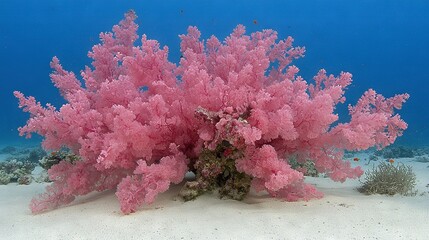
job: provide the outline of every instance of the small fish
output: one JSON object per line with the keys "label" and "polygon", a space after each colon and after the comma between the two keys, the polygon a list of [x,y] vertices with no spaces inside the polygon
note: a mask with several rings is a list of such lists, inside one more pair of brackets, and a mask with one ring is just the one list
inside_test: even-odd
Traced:
{"label": "small fish", "polygon": [[388,162],[392,164],[396,161],[393,159],[389,159]]}
{"label": "small fish", "polygon": [[359,161],[359,158],[355,157],[353,160],[356,162]]}
{"label": "small fish", "polygon": [[254,23],[255,25],[259,23],[258,22],[255,18],[253,21],[253,25]]}

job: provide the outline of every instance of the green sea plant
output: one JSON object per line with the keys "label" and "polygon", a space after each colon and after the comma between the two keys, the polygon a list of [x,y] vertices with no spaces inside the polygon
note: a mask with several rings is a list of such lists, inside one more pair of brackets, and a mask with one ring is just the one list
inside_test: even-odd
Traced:
{"label": "green sea plant", "polygon": [[374,166],[372,170],[368,170],[365,175],[365,179],[362,186],[357,190],[360,192],[368,195],[375,194],[393,195],[398,194],[406,196],[412,196],[416,195],[417,191],[415,190],[416,180],[416,176],[411,166],[401,163],[395,164],[386,162],[382,162],[376,167]]}

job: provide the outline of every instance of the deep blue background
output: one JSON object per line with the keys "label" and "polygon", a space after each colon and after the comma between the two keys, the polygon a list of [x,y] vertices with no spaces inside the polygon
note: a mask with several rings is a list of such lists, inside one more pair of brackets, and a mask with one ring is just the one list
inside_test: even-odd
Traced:
{"label": "deep blue background", "polygon": [[[112,26],[122,19],[125,12],[130,9],[134,9],[138,15],[139,34],[147,34],[149,38],[156,39],[163,45],[168,45],[170,49],[170,60],[177,62],[180,56],[178,35],[186,32],[187,26],[197,25],[205,39],[213,34],[223,39],[238,24],[246,24],[248,32],[269,28],[275,29],[282,38],[290,35],[295,38],[295,45],[305,46],[307,50],[306,57],[294,63],[301,69],[301,74],[309,81],[319,68],[324,68],[330,73],[338,74],[341,70],[351,72],[354,76],[354,81],[347,93],[347,103],[354,103],[366,89],[373,88],[387,97],[397,93],[409,92],[411,98],[401,111],[401,115],[409,124],[409,128],[397,143],[411,145],[429,144],[429,112],[427,91],[429,84],[429,1],[407,0],[362,0],[358,1],[342,0],[246,1],[242,0],[214,1],[192,0],[168,1],[108,1],[104,0],[88,1],[79,0],[61,1],[17,0],[0,0],[0,138],[0,142],[15,142],[21,139],[17,133],[16,128],[24,124],[28,116],[17,109],[17,103],[12,94],[13,90],[19,90],[28,95],[32,95],[44,104],[48,102],[60,107],[63,101],[49,79],[49,62],[53,56],[58,56],[66,69],[78,72],[90,63],[86,55],[93,45],[98,43],[98,33],[111,30]],[[343,114],[346,105],[339,107],[338,111]]]}

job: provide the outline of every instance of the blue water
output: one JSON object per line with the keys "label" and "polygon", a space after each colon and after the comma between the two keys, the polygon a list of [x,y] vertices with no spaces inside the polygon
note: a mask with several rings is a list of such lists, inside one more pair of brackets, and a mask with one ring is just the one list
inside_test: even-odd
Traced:
{"label": "blue water", "polygon": [[[429,88],[429,2],[424,0],[362,0],[358,1],[344,0],[242,1],[244,0],[226,1],[183,0],[177,1],[111,1],[101,0],[85,1],[81,0],[59,1],[17,0],[1,0],[0,5],[0,101],[1,108],[0,119],[0,143],[23,141],[18,135],[16,128],[25,124],[28,116],[17,107],[17,102],[11,93],[15,90],[21,90],[24,94],[34,96],[43,103],[49,102],[59,107],[64,102],[49,79],[49,62],[53,56],[58,56],[66,69],[77,73],[90,63],[86,55],[93,45],[98,43],[98,33],[109,30],[119,21],[127,10],[134,9],[138,16],[139,34],[147,34],[149,38],[156,39],[163,45],[168,45],[170,49],[170,60],[177,63],[180,56],[178,35],[184,33],[189,25],[197,25],[205,39],[213,34],[222,39],[238,24],[246,24],[248,32],[271,28],[279,32],[280,37],[294,36],[296,45],[307,47],[306,57],[295,62],[301,70],[301,75],[309,81],[319,68],[324,68],[330,73],[337,74],[341,71],[350,71],[354,76],[354,82],[347,92],[347,103],[354,104],[360,95],[368,88],[373,88],[386,96],[406,92],[412,96],[400,113],[410,127],[396,143],[407,145],[429,145],[429,113],[427,88]],[[346,105],[338,107],[338,111],[345,120]]]}

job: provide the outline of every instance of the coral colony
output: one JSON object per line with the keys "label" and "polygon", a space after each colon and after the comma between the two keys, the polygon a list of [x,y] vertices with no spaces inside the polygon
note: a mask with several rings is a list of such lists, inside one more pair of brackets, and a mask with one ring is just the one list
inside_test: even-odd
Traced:
{"label": "coral colony", "polygon": [[64,70],[57,57],[53,57],[51,79],[67,102],[59,110],[48,104],[45,108],[32,97],[26,97],[17,90],[14,94],[19,100],[19,106],[32,115],[26,125],[18,130],[29,138],[33,132],[44,136],[43,147],[55,151],[65,146],[80,157],[80,161],[60,161],[48,170],[51,183],[45,193],[33,199],[29,206],[34,214],[71,203],[76,196],[114,188],[123,213],[128,214],[136,211],[140,205],[153,203],[158,194],[166,191],[170,185],[182,182],[186,173],[191,170],[196,176],[194,180],[186,182],[180,194],[186,200],[191,200],[208,191],[217,191],[222,198],[243,199],[252,187],[256,191],[266,190],[271,196],[289,201],[306,200],[323,196],[314,186],[304,182],[305,168],[292,168],[289,159],[303,163],[311,160],[318,172],[324,173],[335,181],[344,181],[348,178],[357,178],[363,174],[362,169],[342,160],[344,150],[361,150],[375,146],[381,148],[393,143],[408,126],[393,109],[399,109],[409,96],[405,93],[387,99],[370,89],[364,93],[355,106],[349,106],[350,122],[333,124],[339,119],[334,112],[336,104],[345,102],[344,91],[351,82],[351,73],[343,72],[338,76],[328,75],[323,69],[318,72],[312,84],[297,75],[299,69],[290,62],[303,56],[305,48],[293,47],[293,38],[277,40],[277,33],[271,29],[246,35],[244,26],[240,25],[222,42],[214,36],[205,41],[200,40],[200,33],[196,27],[189,27],[187,35],[180,35],[182,57],[178,66],[168,61],[168,47],[160,48],[159,43],[143,35],[139,47],[134,44],[138,38],[135,12],[129,11],[121,22],[113,27],[113,33],[100,33],[101,44],[95,45],[88,55],[94,61],[80,73],[84,87],[74,73]]}

